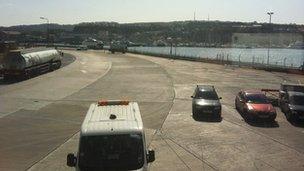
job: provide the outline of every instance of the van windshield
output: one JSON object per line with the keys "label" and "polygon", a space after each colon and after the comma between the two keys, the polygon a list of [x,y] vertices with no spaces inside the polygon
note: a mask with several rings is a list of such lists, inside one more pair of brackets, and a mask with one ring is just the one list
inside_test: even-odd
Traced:
{"label": "van windshield", "polygon": [[143,143],[141,134],[123,134],[121,135],[83,136],[80,141],[79,158],[79,168],[82,170],[135,170],[143,167],[144,161],[144,154]]}

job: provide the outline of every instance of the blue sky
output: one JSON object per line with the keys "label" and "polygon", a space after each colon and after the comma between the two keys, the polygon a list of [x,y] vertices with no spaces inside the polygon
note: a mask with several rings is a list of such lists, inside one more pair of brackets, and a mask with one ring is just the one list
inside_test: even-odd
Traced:
{"label": "blue sky", "polygon": [[165,21],[192,20],[195,11],[197,20],[207,20],[209,13],[210,20],[233,21],[245,21],[250,22],[254,21],[263,22],[268,22],[268,17],[265,13],[270,10],[274,12],[273,22],[278,23],[291,23],[304,24],[304,0],[0,0],[0,26],[7,26],[25,24],[36,24],[44,22],[38,17],[43,16],[49,18],[52,23],[71,24],[83,22],[102,21],[112,21],[124,23],[137,22],[158,22]]}

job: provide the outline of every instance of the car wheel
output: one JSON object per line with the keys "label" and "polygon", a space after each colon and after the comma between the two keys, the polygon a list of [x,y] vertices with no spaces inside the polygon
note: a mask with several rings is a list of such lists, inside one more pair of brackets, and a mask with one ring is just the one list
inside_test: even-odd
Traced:
{"label": "car wheel", "polygon": [[286,111],[288,112],[285,112],[286,119],[289,121],[295,120],[294,119],[294,118],[291,112],[290,111]]}
{"label": "car wheel", "polygon": [[197,119],[198,117],[198,115],[195,109],[192,109],[192,115],[194,119]]}
{"label": "car wheel", "polygon": [[235,98],[235,108],[238,112],[239,110],[237,104],[237,100]]}
{"label": "car wheel", "polygon": [[222,119],[222,117],[220,113],[217,115],[216,116],[216,120],[220,122]]}
{"label": "car wheel", "polygon": [[253,121],[254,119],[254,115],[253,117],[250,113],[249,114],[247,110],[244,110],[243,115],[245,116],[245,120],[249,121]]}
{"label": "car wheel", "polygon": [[275,122],[276,116],[272,116],[268,119],[269,121],[270,122]]}

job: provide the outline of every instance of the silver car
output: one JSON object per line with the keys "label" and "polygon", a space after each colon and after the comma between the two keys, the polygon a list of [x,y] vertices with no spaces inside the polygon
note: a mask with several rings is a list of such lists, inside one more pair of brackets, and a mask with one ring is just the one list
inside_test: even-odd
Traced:
{"label": "silver car", "polygon": [[198,118],[200,116],[204,116],[209,117],[207,116],[214,117],[220,119],[221,117],[221,105],[220,101],[221,97],[218,97],[218,96],[215,90],[214,86],[206,85],[197,85],[197,86],[194,93],[191,97],[193,99],[192,102],[192,110],[193,116],[194,118]]}

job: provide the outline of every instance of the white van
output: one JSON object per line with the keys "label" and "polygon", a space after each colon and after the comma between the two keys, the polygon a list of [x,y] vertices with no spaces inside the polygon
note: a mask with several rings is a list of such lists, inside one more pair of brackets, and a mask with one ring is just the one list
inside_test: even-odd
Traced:
{"label": "white van", "polygon": [[147,150],[146,148],[145,135],[142,121],[138,105],[136,102],[121,101],[102,101],[91,105],[83,122],[81,128],[78,152],[76,156],[71,153],[67,155],[67,166],[74,167],[79,171],[88,170],[147,170],[148,163],[155,161],[155,154],[153,150]]}

